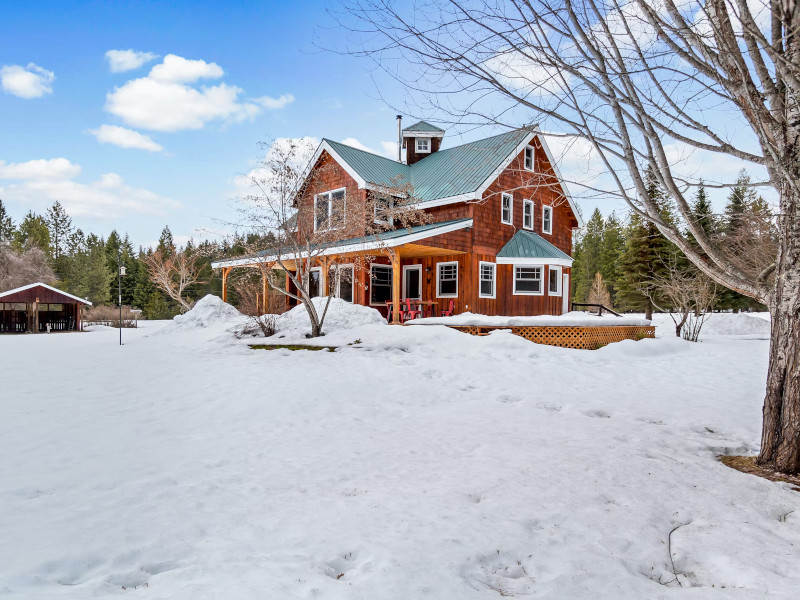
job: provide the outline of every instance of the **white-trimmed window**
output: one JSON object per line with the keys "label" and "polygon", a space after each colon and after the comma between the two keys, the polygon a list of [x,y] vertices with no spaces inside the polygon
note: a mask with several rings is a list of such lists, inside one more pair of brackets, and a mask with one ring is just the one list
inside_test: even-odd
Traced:
{"label": "white-trimmed window", "polygon": [[437,276],[436,280],[437,288],[437,297],[442,298],[454,298],[458,296],[458,262],[447,262],[437,263]]}
{"label": "white-trimmed window", "polygon": [[312,267],[309,272],[309,277],[308,290],[309,296],[313,298],[321,296],[322,292],[321,282],[322,272],[321,267]]}
{"label": "white-trimmed window", "polygon": [[524,168],[529,171],[534,171],[534,149],[532,146],[528,146],[525,148],[524,159]]}
{"label": "white-trimmed window", "polygon": [[548,266],[548,295],[553,296],[562,296],[562,268],[559,266]]}
{"label": "white-trimmed window", "polygon": [[370,303],[374,305],[383,305],[388,301],[392,301],[392,265],[372,264],[370,272],[371,277],[370,296]]}
{"label": "white-trimmed window", "polygon": [[501,193],[501,223],[506,224],[512,224],[513,214],[513,198],[512,194],[508,193]]}
{"label": "white-trimmed window", "polygon": [[430,138],[415,138],[416,146],[416,153],[431,153],[431,142]]}
{"label": "white-trimmed window", "polygon": [[374,214],[374,222],[382,224],[393,225],[393,215],[394,201],[392,198],[383,196],[373,196]]}
{"label": "white-trimmed window", "polygon": [[514,286],[513,295],[543,295],[542,278],[542,266],[514,266]]}
{"label": "white-trimmed window", "polygon": [[496,263],[479,261],[479,298],[496,298]]}
{"label": "white-trimmed window", "polygon": [[534,201],[529,199],[523,201],[523,229],[533,230],[534,226]]}
{"label": "white-trimmed window", "polygon": [[546,234],[552,234],[553,218],[553,210],[551,206],[543,205],[542,210],[542,232]]}
{"label": "white-trimmed window", "polygon": [[331,267],[328,279],[329,291],[329,295],[337,297],[348,302],[353,302],[354,292],[354,268],[352,264],[346,265],[336,265]]}
{"label": "white-trimmed window", "polygon": [[315,211],[314,226],[315,231],[321,231],[343,227],[345,214],[345,198],[346,192],[345,188],[338,189],[319,194],[314,197],[314,207]]}

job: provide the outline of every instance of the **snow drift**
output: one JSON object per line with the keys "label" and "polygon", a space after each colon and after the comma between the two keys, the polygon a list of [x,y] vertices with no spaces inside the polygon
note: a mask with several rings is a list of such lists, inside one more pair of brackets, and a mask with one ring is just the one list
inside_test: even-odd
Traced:
{"label": "snow drift", "polygon": [[161,331],[188,330],[206,329],[213,326],[230,324],[240,319],[242,315],[235,307],[222,301],[219,297],[209,294],[197,302],[191,310],[184,314],[175,316],[172,322]]}
{"label": "snow drift", "polygon": [[[386,320],[376,309],[348,302],[335,297],[331,299],[322,329],[323,333],[329,333],[346,330],[365,325],[387,324]],[[285,313],[279,315],[276,321],[276,334],[283,336],[303,336],[311,331],[311,325],[307,310],[304,305],[300,304]],[[328,299],[327,297],[319,297],[312,300],[319,317],[321,317]]]}
{"label": "snow drift", "polygon": [[745,313],[712,313],[704,325],[702,331],[703,335],[727,336],[738,335],[769,335],[771,326],[770,321],[760,317]]}

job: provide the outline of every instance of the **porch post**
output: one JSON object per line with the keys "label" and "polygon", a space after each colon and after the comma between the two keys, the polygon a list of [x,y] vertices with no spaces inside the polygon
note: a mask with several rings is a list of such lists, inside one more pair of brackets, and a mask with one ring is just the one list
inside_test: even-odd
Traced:
{"label": "porch post", "polygon": [[267,306],[267,302],[268,284],[267,279],[266,272],[262,270],[262,289],[263,301],[262,314],[266,314],[268,309]]}
{"label": "porch post", "polygon": [[328,275],[329,277],[328,268],[328,262],[326,258],[320,257],[318,261],[321,267],[320,286],[320,292],[321,296],[328,296]]}
{"label": "porch post", "polygon": [[401,292],[400,288],[401,284],[401,270],[399,253],[396,251],[391,254],[392,276],[392,324],[399,324],[400,322],[399,314],[400,310],[400,300]]}
{"label": "porch post", "polygon": [[223,267],[222,272],[222,301],[227,303],[227,278],[230,271],[231,267]]}

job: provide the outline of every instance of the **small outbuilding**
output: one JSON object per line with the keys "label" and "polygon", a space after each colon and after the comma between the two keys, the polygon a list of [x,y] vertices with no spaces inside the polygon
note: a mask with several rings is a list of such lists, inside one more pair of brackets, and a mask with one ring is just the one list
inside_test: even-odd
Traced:
{"label": "small outbuilding", "polygon": [[82,306],[92,306],[90,302],[42,283],[35,283],[0,293],[0,333],[40,333],[52,331],[81,331]]}

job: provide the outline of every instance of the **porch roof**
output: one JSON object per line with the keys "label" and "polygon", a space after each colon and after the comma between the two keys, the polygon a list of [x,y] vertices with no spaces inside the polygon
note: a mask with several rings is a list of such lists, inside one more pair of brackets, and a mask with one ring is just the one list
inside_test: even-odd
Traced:
{"label": "porch roof", "polygon": [[[429,238],[472,226],[473,222],[472,218],[465,218],[403,228],[384,232],[374,235],[351,238],[312,246],[314,251],[321,250],[318,256],[328,256],[340,254],[349,254],[379,250],[383,248],[391,248],[414,243]],[[270,248],[250,255],[231,259],[212,262],[212,268],[220,268],[238,266],[244,266],[272,262],[280,258],[292,261],[294,257],[292,252],[276,248]],[[447,251],[453,253],[459,253],[454,251]],[[305,258],[302,254],[299,258]]]}
{"label": "porch roof", "polygon": [[501,264],[549,264],[567,266],[571,266],[572,258],[567,254],[539,235],[531,231],[518,230],[497,254],[497,262]]}

